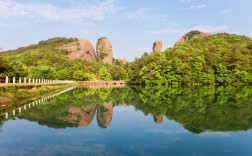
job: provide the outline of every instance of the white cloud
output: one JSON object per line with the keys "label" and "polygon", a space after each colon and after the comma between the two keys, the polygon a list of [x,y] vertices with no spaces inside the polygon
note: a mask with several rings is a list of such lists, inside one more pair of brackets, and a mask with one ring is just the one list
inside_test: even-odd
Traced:
{"label": "white cloud", "polygon": [[88,30],[83,30],[79,33],[84,34],[93,34],[95,32]]}
{"label": "white cloud", "polygon": [[131,13],[126,14],[126,19],[133,20],[163,20],[167,17],[166,14],[159,13],[156,9],[148,8],[141,8]]}
{"label": "white cloud", "polygon": [[183,10],[195,10],[202,9],[208,6],[205,4],[201,4],[199,5],[195,5],[188,8],[183,8]]}
{"label": "white cloud", "polygon": [[182,33],[187,31],[187,29],[173,28],[168,28],[166,29],[152,30],[148,30],[144,31],[144,33],[149,34],[159,35],[160,34],[175,34]]}
{"label": "white cloud", "polygon": [[191,0],[178,0],[179,2],[186,3],[191,3],[193,1]]}
{"label": "white cloud", "polygon": [[0,23],[0,29],[4,29],[17,28],[24,28],[26,27],[22,24],[18,24],[8,23]]}
{"label": "white cloud", "polygon": [[1,5],[0,6],[0,17],[5,18],[13,17],[22,18],[30,18],[39,20],[54,21],[64,21],[81,20],[86,19],[97,20],[101,20],[105,19],[109,16],[114,14],[120,10],[120,8],[115,4],[114,0],[96,1],[94,3],[90,4],[74,4],[70,5],[70,7],[64,9],[54,5],[46,3],[20,3],[13,0],[0,0]]}
{"label": "white cloud", "polygon": [[198,134],[198,136],[203,137],[216,137],[214,136],[221,137],[230,137],[231,136],[230,133],[226,132],[217,132],[208,131]]}
{"label": "white cloud", "polygon": [[224,10],[219,13],[221,14],[225,14],[229,13],[229,10]]}
{"label": "white cloud", "polygon": [[156,133],[171,134],[188,134],[189,132],[183,129],[176,129],[172,130],[172,129],[167,130],[163,129],[165,130],[161,129],[153,129],[146,132]]}
{"label": "white cloud", "polygon": [[190,29],[193,30],[197,30],[205,32],[211,32],[209,33],[220,32],[227,31],[229,30],[229,26],[227,25],[210,26],[204,25],[198,25],[200,26],[196,26]]}
{"label": "white cloud", "polygon": [[195,26],[190,28],[178,28],[172,27],[163,29],[155,30],[147,30],[143,32],[146,34],[154,35],[167,34],[177,34],[186,33],[192,30],[197,30],[205,32],[214,33],[219,32],[230,31],[228,25],[219,25],[215,26],[205,25],[197,25],[199,26]]}

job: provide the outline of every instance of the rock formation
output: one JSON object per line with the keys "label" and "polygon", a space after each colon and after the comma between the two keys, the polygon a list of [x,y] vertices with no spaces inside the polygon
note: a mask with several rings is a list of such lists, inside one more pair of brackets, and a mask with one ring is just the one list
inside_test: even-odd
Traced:
{"label": "rock formation", "polygon": [[211,35],[210,33],[201,32],[196,30],[192,30],[194,31],[191,31],[183,36],[180,40],[175,43],[175,46],[183,43],[187,41],[193,40],[197,38],[202,38],[207,37]]}
{"label": "rock formation", "polygon": [[161,115],[157,115],[159,116],[153,116],[155,123],[161,124],[162,122],[163,124],[163,116]]}
{"label": "rock formation", "polygon": [[103,37],[99,39],[98,40],[96,48],[97,57],[98,61],[105,64],[106,63],[108,64],[112,64],[113,59],[112,56],[113,58],[112,53],[112,46],[110,42],[106,37]]}
{"label": "rock formation", "polygon": [[119,63],[120,64],[126,64],[128,61],[124,58],[118,58],[120,59],[115,59],[115,64]]}
{"label": "rock formation", "polygon": [[68,58],[73,59],[77,59],[79,58],[83,60],[90,61],[96,61],[97,59],[95,51],[93,46],[90,41],[89,41],[86,39],[78,39],[77,41],[63,46],[61,48],[68,51],[70,53],[67,56]]}
{"label": "rock formation", "polygon": [[62,120],[67,121],[74,124],[79,127],[82,126],[86,127],[87,126],[92,122],[96,112],[96,105],[88,105],[88,106],[80,108],[78,108],[72,107],[68,109],[69,115],[65,117],[62,118]]}
{"label": "rock formation", "polygon": [[97,121],[99,126],[103,128],[107,128],[111,122],[112,121],[113,109],[113,103],[111,102],[107,102],[109,103],[103,103],[98,107],[97,114]]}
{"label": "rock formation", "polygon": [[162,52],[162,41],[158,40],[154,42],[153,45],[153,49],[152,47],[153,53],[158,52]]}

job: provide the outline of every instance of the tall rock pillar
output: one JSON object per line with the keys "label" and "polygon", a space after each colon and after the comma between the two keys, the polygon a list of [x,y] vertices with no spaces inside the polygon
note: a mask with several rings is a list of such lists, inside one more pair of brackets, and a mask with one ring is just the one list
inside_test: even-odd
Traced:
{"label": "tall rock pillar", "polygon": [[99,62],[106,64],[106,63],[108,64],[112,64],[113,60],[112,50],[112,46],[110,42],[106,37],[103,37],[99,39],[98,40],[96,48],[97,57]]}

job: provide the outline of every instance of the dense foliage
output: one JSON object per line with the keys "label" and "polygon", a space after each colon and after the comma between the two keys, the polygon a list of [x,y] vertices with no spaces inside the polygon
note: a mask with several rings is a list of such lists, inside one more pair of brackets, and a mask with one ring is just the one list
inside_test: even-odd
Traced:
{"label": "dense foliage", "polygon": [[68,59],[66,56],[69,53],[65,50],[60,49],[61,46],[76,41],[76,39],[70,38],[60,38],[56,37],[45,41],[41,41],[37,44],[17,49],[17,50],[1,52],[0,55],[0,77],[11,76],[19,77],[42,78],[48,79],[71,80],[76,80],[80,81],[85,80],[121,80],[126,78],[126,72],[122,66],[123,65],[107,65],[101,64],[97,62],[87,62],[79,59],[73,60]]}
{"label": "dense foliage", "polygon": [[180,84],[178,83],[187,84],[235,84],[252,83],[252,41],[249,37],[226,34],[216,34],[208,37],[195,39],[168,49],[163,53],[155,53],[149,54],[145,53],[142,57],[137,59],[132,63],[128,65],[129,77],[132,83],[135,83],[151,85],[163,85]]}

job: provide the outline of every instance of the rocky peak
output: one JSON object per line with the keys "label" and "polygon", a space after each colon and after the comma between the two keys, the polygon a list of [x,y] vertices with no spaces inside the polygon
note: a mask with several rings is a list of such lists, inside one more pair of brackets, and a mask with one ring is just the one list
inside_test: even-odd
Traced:
{"label": "rocky peak", "polygon": [[152,47],[153,53],[158,52],[162,52],[162,41],[158,40],[154,42],[153,45],[153,49]]}
{"label": "rocky peak", "polygon": [[67,56],[68,58],[73,59],[77,59],[79,58],[83,60],[90,61],[95,61],[97,60],[96,55],[94,48],[92,44],[89,40],[85,39],[79,39],[75,42],[73,42],[69,44],[63,46],[60,48],[66,50],[70,53]]}
{"label": "rocky peak", "polygon": [[113,59],[112,52],[112,46],[109,40],[105,37],[101,37],[100,39],[99,37],[96,47],[97,57],[98,61],[105,64],[105,63],[112,64]]}
{"label": "rocky peak", "polygon": [[192,30],[194,31],[191,31],[184,35],[180,40],[175,43],[175,46],[183,43],[189,41],[193,40],[197,38],[202,38],[207,37],[211,35],[210,33],[202,32],[201,32],[197,30]]}

